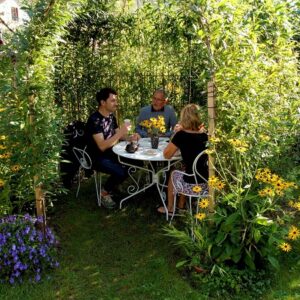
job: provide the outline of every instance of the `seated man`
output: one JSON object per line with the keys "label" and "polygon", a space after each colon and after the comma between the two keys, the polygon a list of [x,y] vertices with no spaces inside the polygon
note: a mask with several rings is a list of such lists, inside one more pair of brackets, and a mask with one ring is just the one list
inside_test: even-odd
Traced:
{"label": "seated man", "polygon": [[128,175],[126,167],[118,162],[117,155],[112,151],[112,147],[122,138],[125,137],[128,131],[128,124],[123,124],[119,129],[118,126],[117,121],[113,113],[117,110],[118,103],[117,100],[117,92],[110,88],[104,88],[96,93],[96,99],[98,103],[98,110],[92,114],[90,116],[87,122],[86,129],[87,150],[91,157],[93,164],[93,168],[95,169],[111,175],[107,180],[101,192],[101,194],[103,201],[103,205],[107,208],[111,208],[115,206],[115,203],[112,199],[110,194],[115,186],[125,180]]}
{"label": "seated man", "polygon": [[172,131],[177,122],[176,114],[172,106],[167,105],[167,99],[165,91],[162,89],[158,89],[153,93],[152,100],[152,104],[142,108],[137,119],[136,132],[142,137],[146,137],[148,136],[146,128],[142,127],[140,123],[145,120],[148,120],[153,117],[157,118],[160,114],[164,117],[165,121],[166,131],[165,136],[169,137],[172,135],[173,131]]}

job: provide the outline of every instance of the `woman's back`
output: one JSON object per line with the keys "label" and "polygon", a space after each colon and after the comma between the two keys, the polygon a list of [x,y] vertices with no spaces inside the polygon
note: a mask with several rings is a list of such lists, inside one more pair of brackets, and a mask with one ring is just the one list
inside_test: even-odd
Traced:
{"label": "woman's back", "polygon": [[[206,144],[208,140],[208,137],[206,133],[192,132],[182,130],[177,132],[174,136],[171,141],[174,145],[180,149],[184,164],[185,164],[186,168],[185,172],[189,174],[193,173],[192,167],[195,159],[199,153],[206,149]],[[200,174],[206,179],[208,179],[207,155],[203,155],[198,161],[197,168]],[[183,179],[187,182],[192,182],[188,176]],[[203,182],[202,178],[198,178],[199,182]]]}

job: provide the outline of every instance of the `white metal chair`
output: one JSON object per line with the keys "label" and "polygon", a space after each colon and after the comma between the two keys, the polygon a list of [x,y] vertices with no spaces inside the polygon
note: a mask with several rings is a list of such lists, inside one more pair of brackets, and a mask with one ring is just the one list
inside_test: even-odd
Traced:
{"label": "white metal chair", "polygon": [[[78,147],[73,147],[73,152],[77,159],[80,165],[78,172],[78,185],[76,195],[76,197],[78,197],[81,181],[81,174],[83,169],[88,170],[92,170],[92,161],[89,155],[86,150],[86,146],[85,145],[84,149],[76,148]],[[98,206],[101,206],[101,172],[94,170],[93,172],[93,176],[95,181],[95,185],[97,198]]]}
{"label": "white metal chair", "polygon": [[[187,202],[190,214],[193,215],[192,208],[192,198],[197,198],[197,203],[196,214],[199,210],[199,204],[200,200],[204,198],[208,198],[208,187],[206,178],[203,177],[197,167],[199,160],[206,154],[205,160],[207,161],[204,163],[205,166],[208,165],[208,160],[207,155],[204,149],[194,160],[192,169],[194,174],[188,174],[184,172],[178,170],[172,171],[171,178],[174,190],[174,200],[173,213],[171,217],[170,224],[173,219],[175,212],[177,196],[178,194],[182,194],[188,197],[189,201]],[[193,177],[196,183],[190,184],[185,184],[185,187],[180,181],[176,181],[175,177],[177,173],[184,175],[188,177]],[[202,186],[202,190],[198,193],[193,191],[193,187],[200,185],[198,178],[200,177],[205,184],[203,189],[203,183]],[[185,189],[188,185],[188,190]]]}

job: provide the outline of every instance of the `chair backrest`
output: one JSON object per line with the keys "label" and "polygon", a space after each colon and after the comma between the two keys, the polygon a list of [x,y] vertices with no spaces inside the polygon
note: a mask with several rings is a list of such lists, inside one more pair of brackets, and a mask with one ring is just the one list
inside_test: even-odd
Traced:
{"label": "chair backrest", "polygon": [[77,159],[81,167],[88,170],[92,168],[92,161],[89,155],[86,150],[86,146],[85,145],[84,149],[76,148],[78,147],[73,147],[73,152]]}
{"label": "chair backrest", "polygon": [[[202,168],[206,168],[207,166],[207,170],[204,171],[208,173],[208,156],[205,149],[200,154],[198,154],[194,160],[193,165],[193,173],[195,178],[195,182],[198,183],[199,179],[198,181],[199,176],[203,181],[207,183],[207,179],[202,175],[204,170]],[[199,167],[199,162],[201,160],[201,170]]]}

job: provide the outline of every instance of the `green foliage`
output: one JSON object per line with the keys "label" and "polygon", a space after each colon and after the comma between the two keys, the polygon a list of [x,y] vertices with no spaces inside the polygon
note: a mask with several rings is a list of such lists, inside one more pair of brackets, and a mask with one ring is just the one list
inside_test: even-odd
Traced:
{"label": "green foliage", "polygon": [[[84,12],[69,24],[69,33],[65,36],[66,43],[62,43],[58,50],[56,65],[56,84],[57,98],[65,110],[65,118],[69,120],[86,118],[90,111],[95,108],[94,94],[96,90],[103,86],[114,86],[118,89],[120,102],[119,114],[123,117],[135,118],[141,106],[148,104],[150,96],[154,89],[161,86],[165,87],[169,95],[170,103],[179,111],[184,102],[194,101],[203,103],[203,92],[206,88],[207,75],[203,65],[202,52],[198,49],[197,41],[192,39],[197,35],[190,16],[172,1],[158,7],[158,4],[146,4],[137,10],[125,13],[112,8],[107,5],[87,6]],[[77,63],[73,64],[74,59]]]}
{"label": "green foliage", "polygon": [[[289,200],[295,201],[299,196],[299,171],[296,164],[299,163],[294,147],[297,142],[297,136],[299,132],[299,120],[296,116],[299,105],[299,87],[298,62],[295,50],[296,45],[293,40],[295,19],[294,2],[278,1],[202,1],[194,1],[193,11],[198,17],[194,19],[199,27],[199,47],[205,45],[207,52],[207,67],[215,83],[217,94],[217,125],[215,134],[217,138],[210,140],[210,152],[215,162],[215,167],[218,179],[210,178],[210,184],[216,188],[216,203],[215,210],[209,217],[197,224],[195,218],[188,219],[187,228],[193,227],[192,234],[172,229],[166,231],[185,247],[189,265],[195,266],[199,265],[210,270],[215,266],[234,265],[247,270],[270,266],[279,269],[281,254],[290,249],[284,243],[292,243],[292,249],[297,249],[298,241],[290,240],[291,225],[297,226],[298,204],[293,203],[293,208],[288,206]],[[266,166],[280,175],[278,180],[258,182],[255,178],[257,170]],[[269,194],[257,191],[266,183],[273,188]],[[288,182],[288,187],[277,189],[277,185],[281,186]],[[195,243],[187,242],[189,236]]]}
{"label": "green foliage", "polygon": [[[64,25],[75,13],[74,2],[78,6],[80,1],[70,1],[66,3],[62,1],[40,1],[26,8],[31,18],[30,23],[20,29],[11,37],[11,41],[1,48],[1,86],[0,93],[1,97],[0,110],[1,120],[0,124],[1,140],[1,158],[0,163],[1,179],[4,183],[4,193],[1,192],[0,215],[10,212],[14,208],[20,212],[25,204],[34,200],[34,187],[42,185],[47,197],[56,187],[52,184],[58,181],[58,171],[59,155],[62,136],[60,128],[61,114],[55,103],[53,84],[53,63],[55,58],[53,53],[61,36],[65,31]],[[8,203],[13,200],[13,205]]]}
{"label": "green foliage", "polygon": [[208,297],[228,299],[258,299],[263,296],[266,292],[270,290],[272,276],[263,270],[259,270],[258,272],[252,272],[249,270],[240,270],[231,266],[216,270],[211,274],[196,273],[196,272],[191,273],[191,278],[192,284],[199,288],[201,287],[201,293]]}

